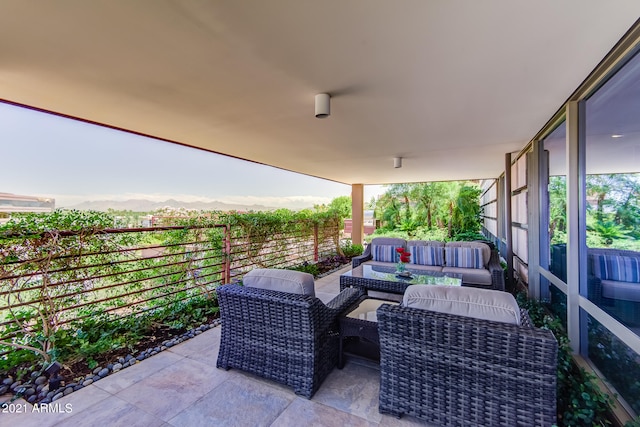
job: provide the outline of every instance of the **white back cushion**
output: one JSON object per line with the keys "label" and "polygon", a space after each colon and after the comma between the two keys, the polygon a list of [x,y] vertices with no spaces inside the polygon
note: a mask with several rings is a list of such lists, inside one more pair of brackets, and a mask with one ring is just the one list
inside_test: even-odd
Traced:
{"label": "white back cushion", "polygon": [[443,286],[437,285],[412,285],[407,287],[403,299],[403,306],[486,320],[520,325],[520,310],[513,295],[506,292],[466,287]]}
{"label": "white back cushion", "polygon": [[255,269],[244,275],[243,282],[244,286],[305,295],[315,296],[314,283],[314,278],[312,274],[297,271],[278,269]]}

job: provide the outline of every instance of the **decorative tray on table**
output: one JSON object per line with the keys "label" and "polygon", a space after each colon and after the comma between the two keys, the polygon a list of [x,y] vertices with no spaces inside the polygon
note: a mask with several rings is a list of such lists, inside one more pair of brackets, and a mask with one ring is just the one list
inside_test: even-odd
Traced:
{"label": "decorative tray on table", "polygon": [[412,278],[412,275],[410,271],[404,271],[400,272],[396,271],[396,276],[400,278],[408,279]]}

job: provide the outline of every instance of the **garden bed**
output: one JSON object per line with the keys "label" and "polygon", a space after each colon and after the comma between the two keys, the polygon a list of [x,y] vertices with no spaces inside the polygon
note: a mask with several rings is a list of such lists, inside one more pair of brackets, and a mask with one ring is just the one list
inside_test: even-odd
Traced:
{"label": "garden bed", "polygon": [[[118,371],[126,368],[182,342],[198,335],[219,323],[219,315],[216,301],[211,301],[205,306],[200,302],[194,306],[186,305],[182,312],[174,311],[171,317],[143,322],[133,322],[133,324],[145,323],[146,328],[134,331],[131,335],[138,338],[134,341],[130,340],[131,327],[127,325],[103,323],[99,324],[101,329],[92,333],[97,339],[86,336],[81,338],[77,333],[67,340],[65,348],[80,349],[77,353],[66,353],[69,357],[61,359],[59,372],[50,378],[44,373],[42,368],[35,363],[22,363],[0,374],[0,395],[10,394],[23,398],[31,403],[49,403]],[[298,270],[313,272],[316,278],[328,275],[350,264],[350,257],[332,256],[317,263],[300,266]],[[120,339],[119,332],[123,332],[124,339]],[[61,337],[60,344],[65,342]],[[195,317],[193,311],[199,313]],[[80,355],[84,350],[85,356]]]}

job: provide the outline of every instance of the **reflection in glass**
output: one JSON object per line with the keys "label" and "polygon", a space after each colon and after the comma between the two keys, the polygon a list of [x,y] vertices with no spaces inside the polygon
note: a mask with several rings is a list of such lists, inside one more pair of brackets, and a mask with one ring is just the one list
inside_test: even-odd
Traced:
{"label": "reflection in glass", "polygon": [[637,116],[640,109],[640,56],[636,55],[585,102],[586,132],[586,215],[587,275],[588,298],[609,314],[636,332],[640,329],[640,121]]}
{"label": "reflection in glass", "polygon": [[548,167],[549,173],[547,189],[548,203],[548,233],[547,242],[549,250],[547,254],[548,258],[549,271],[566,283],[566,244],[567,240],[566,169],[566,123],[562,122],[548,137],[543,140],[543,148],[548,154]]}
{"label": "reflection in glass", "polygon": [[589,342],[588,355],[590,359],[616,389],[619,394],[636,413],[640,415],[640,356],[628,347],[607,329],[592,317],[588,315],[588,326]]}
{"label": "reflection in glass", "polygon": [[544,276],[540,276],[541,286],[549,289],[549,297],[548,301],[545,301],[545,305],[549,311],[558,317],[564,327],[567,328],[567,297],[562,291],[548,281]]}

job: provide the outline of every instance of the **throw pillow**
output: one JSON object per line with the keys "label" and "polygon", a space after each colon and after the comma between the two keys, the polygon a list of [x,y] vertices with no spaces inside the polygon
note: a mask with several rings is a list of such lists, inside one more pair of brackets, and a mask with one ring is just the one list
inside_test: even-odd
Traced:
{"label": "throw pillow", "polygon": [[387,262],[396,262],[396,245],[372,245],[372,258],[374,261]]}
{"label": "throw pillow", "polygon": [[484,268],[483,250],[479,248],[453,247],[446,247],[445,250],[446,265],[450,267],[471,268]]}
{"label": "throw pillow", "polygon": [[597,277],[606,280],[637,283],[640,283],[640,258],[621,256],[617,256],[600,254],[593,257],[594,263],[594,272]]}
{"label": "throw pillow", "polygon": [[442,266],[444,263],[444,254],[443,247],[427,246],[409,246],[409,250],[411,254],[411,263],[418,265],[437,266]]}

